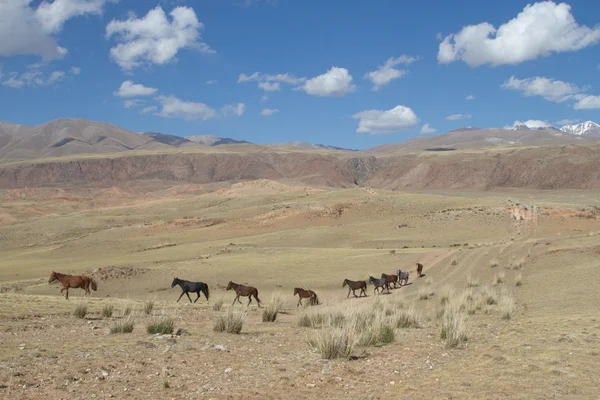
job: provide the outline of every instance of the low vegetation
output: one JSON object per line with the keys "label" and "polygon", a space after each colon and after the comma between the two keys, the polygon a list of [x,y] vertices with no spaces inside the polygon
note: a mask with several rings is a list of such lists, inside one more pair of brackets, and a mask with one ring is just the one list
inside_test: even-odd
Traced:
{"label": "low vegetation", "polygon": [[444,340],[447,347],[457,347],[460,343],[468,340],[466,324],[467,317],[461,303],[458,299],[454,298],[444,306],[441,318],[440,331],[440,338]]}
{"label": "low vegetation", "polygon": [[498,285],[505,282],[505,274],[502,270],[502,272],[499,272],[494,275],[493,283],[494,285]]}
{"label": "low vegetation", "polygon": [[225,332],[233,334],[238,334],[242,331],[244,319],[245,319],[246,315],[245,313],[236,312],[234,313],[231,307],[225,315],[216,315],[214,319],[213,326],[213,330],[216,332]]}
{"label": "low vegetation", "polygon": [[223,299],[220,299],[216,301],[212,304],[212,307],[213,311],[217,311],[215,312],[221,311],[222,308],[224,303]]}
{"label": "low vegetation", "polygon": [[521,286],[523,283],[523,278],[522,273],[520,273],[516,275],[515,280],[515,286]]}
{"label": "low vegetation", "polygon": [[148,300],[144,303],[143,307],[144,313],[148,315],[152,313],[154,306],[154,301],[152,300]]}
{"label": "low vegetation", "polygon": [[153,318],[147,325],[146,329],[148,334],[169,334],[173,333],[174,327],[174,319],[170,317],[166,316],[161,317]]}
{"label": "low vegetation", "polygon": [[108,318],[112,317],[114,309],[114,307],[112,304],[108,304],[103,307],[102,312],[103,317]]}
{"label": "low vegetation", "polygon": [[87,315],[88,309],[86,304],[77,304],[73,314],[76,318],[83,319]]}
{"label": "low vegetation", "polygon": [[132,318],[126,316],[126,318],[114,320],[109,328],[109,334],[124,333],[131,333],[134,328],[134,322]]}
{"label": "low vegetation", "polygon": [[276,294],[272,296],[272,297],[270,302],[264,310],[262,316],[262,322],[274,322],[276,319],[278,314],[281,310],[283,308],[284,300],[281,294]]}

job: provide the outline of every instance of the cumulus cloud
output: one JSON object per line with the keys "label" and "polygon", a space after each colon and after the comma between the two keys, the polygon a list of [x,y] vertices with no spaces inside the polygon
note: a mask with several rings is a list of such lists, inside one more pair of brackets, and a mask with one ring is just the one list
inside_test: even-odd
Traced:
{"label": "cumulus cloud", "polygon": [[534,120],[520,121],[516,120],[512,125],[503,127],[506,129],[511,129],[517,126],[522,125],[526,126],[531,129],[543,128],[552,126],[553,125],[548,122],[543,120]]}
{"label": "cumulus cloud", "polygon": [[262,102],[266,102],[269,98],[269,96],[265,94],[266,95],[261,96],[260,101]]}
{"label": "cumulus cloud", "polygon": [[389,110],[366,110],[353,115],[352,118],[359,119],[359,124],[357,132],[362,133],[378,134],[383,133],[388,133],[413,127],[417,125],[419,121],[412,109],[398,104],[397,106]]}
{"label": "cumulus cloud", "polygon": [[230,104],[225,106],[221,108],[221,112],[225,117],[233,115],[234,116],[241,116],[244,114],[246,107],[244,103],[239,103],[235,104]]}
{"label": "cumulus cloud", "polygon": [[273,109],[265,108],[259,113],[263,116],[270,116],[280,111],[277,109]]}
{"label": "cumulus cloud", "polygon": [[124,102],[124,108],[130,109],[132,108],[136,108],[144,104],[144,101],[143,101],[139,99],[129,99]]}
{"label": "cumulus cloud", "polygon": [[[29,68],[33,70],[20,73],[18,72],[10,72],[7,79],[0,82],[1,85],[17,89],[25,87],[37,87],[50,86],[64,79],[69,75],[67,72],[58,70],[52,72],[46,76],[42,71],[37,70],[38,65],[34,65]],[[73,75],[77,74],[81,71],[77,68],[75,71],[72,67],[69,73]],[[2,78],[1,74],[0,78]]]}
{"label": "cumulus cloud", "polygon": [[468,95],[466,98],[466,100],[475,100],[475,96],[473,95]]}
{"label": "cumulus cloud", "polygon": [[310,79],[307,79],[303,86],[298,87],[310,95],[320,97],[340,97],[352,92],[355,90],[355,86],[352,82],[353,78],[352,77],[347,69],[333,66],[325,73]]}
{"label": "cumulus cloud", "polygon": [[274,91],[279,91],[280,89],[280,82],[259,82],[258,85],[259,88],[267,92]]}
{"label": "cumulus cloud", "polygon": [[600,109],[600,96],[598,96],[589,95],[581,98],[573,105],[573,108],[577,110],[588,109]]}
{"label": "cumulus cloud", "polygon": [[199,22],[194,11],[191,7],[176,7],[169,14],[171,18],[171,22],[161,7],[157,6],[141,18],[132,16],[126,20],[113,20],[106,25],[106,39],[115,38],[119,43],[110,50],[111,58],[125,70],[131,70],[145,64],[153,64],[162,65],[174,61],[178,52],[185,48],[193,48],[205,53],[215,53],[206,43],[201,41],[200,30],[204,28],[203,24]]}
{"label": "cumulus cloud", "polygon": [[403,64],[407,66],[418,60],[418,58],[405,55],[395,58],[390,58],[376,70],[365,74],[365,77],[373,83],[372,91],[378,91],[383,86],[387,85],[393,80],[399,78],[408,73],[408,71],[404,69],[400,70],[393,67]]}
{"label": "cumulus cloud", "polygon": [[239,75],[237,83],[243,83],[253,81],[258,81],[258,87],[266,92],[277,91],[281,90],[281,84],[298,84],[306,81],[306,78],[293,76],[287,73],[283,74],[264,74],[259,72],[255,72],[249,76],[243,73]]}
{"label": "cumulus cloud", "polygon": [[149,106],[142,109],[141,113],[143,114],[147,114],[156,112],[159,109],[155,106]]}
{"label": "cumulus cloud", "polygon": [[469,114],[453,114],[446,117],[447,120],[454,120],[469,119],[473,116]]}
{"label": "cumulus cloud", "polygon": [[44,0],[36,7],[31,6],[32,0],[0,0],[0,56],[33,55],[41,56],[46,61],[61,58],[68,53],[67,49],[58,45],[55,35],[61,31],[65,22],[72,18],[88,14],[101,14],[106,0],[55,0],[51,2]]}
{"label": "cumulus cloud", "polygon": [[575,94],[579,93],[583,90],[575,85],[561,81],[537,76],[532,78],[518,79],[512,76],[500,86],[503,88],[523,92],[524,96],[540,96],[549,101],[557,102],[561,102],[572,98]]}
{"label": "cumulus cloud", "polygon": [[575,20],[572,14],[570,5],[563,3],[557,4],[551,1],[544,1],[533,4],[529,4],[514,18],[496,28],[487,22],[463,27],[460,32],[446,36],[439,46],[438,61],[445,64],[460,60],[473,67],[489,64],[493,66],[508,64],[512,65],[562,52],[576,51],[600,42],[600,25],[591,28],[579,25]]}
{"label": "cumulus cloud", "polygon": [[161,105],[161,109],[158,113],[159,116],[171,118],[182,118],[185,120],[199,120],[197,119],[206,120],[216,117],[216,110],[206,104],[198,102],[190,102],[181,100],[173,95],[168,96],[158,96],[155,98]]}
{"label": "cumulus cloud", "polygon": [[81,68],[77,67],[73,66],[75,67],[71,67],[70,72],[74,75],[79,75],[81,72]]}
{"label": "cumulus cloud", "polygon": [[121,85],[118,91],[113,92],[114,95],[121,97],[128,97],[149,96],[155,94],[158,90],[155,88],[147,87],[141,84],[136,84],[129,80],[125,80]]}
{"label": "cumulus cloud", "polygon": [[429,134],[434,133],[438,130],[429,125],[428,123],[427,123],[423,125],[420,131],[420,134]]}

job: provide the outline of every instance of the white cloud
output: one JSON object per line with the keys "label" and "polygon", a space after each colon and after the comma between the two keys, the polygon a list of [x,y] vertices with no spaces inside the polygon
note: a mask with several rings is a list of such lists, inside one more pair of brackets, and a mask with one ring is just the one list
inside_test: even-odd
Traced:
{"label": "white cloud", "polygon": [[472,67],[488,64],[495,66],[508,64],[512,65],[562,52],[579,50],[597,43],[600,39],[600,24],[593,28],[578,25],[570,11],[571,7],[565,3],[556,4],[550,0],[533,4],[529,4],[514,18],[497,29],[487,22],[463,27],[459,33],[447,35],[439,46],[438,59],[439,63],[449,63],[460,60]]}
{"label": "white cloud", "polygon": [[268,92],[273,91],[279,91],[280,89],[280,82],[258,82],[258,87],[263,90]]}
{"label": "white cloud", "polygon": [[141,84],[136,84],[129,80],[125,80],[121,85],[118,91],[113,92],[114,95],[121,97],[126,97],[149,96],[154,94],[157,92],[156,88],[147,87]]}
{"label": "white cloud", "polygon": [[[37,70],[35,66],[30,66],[32,70],[21,73],[12,71],[8,75],[8,79],[0,82],[1,85],[17,89],[25,87],[36,87],[49,86],[61,81],[67,77],[67,73],[63,71],[58,70],[51,72],[46,78],[41,71]],[[71,70],[71,75],[75,74],[72,68]]]}
{"label": "white cloud", "polygon": [[600,96],[598,96],[589,95],[581,98],[573,105],[573,108],[577,110],[588,109],[600,109]]}
{"label": "white cloud", "polygon": [[157,6],[141,18],[131,17],[126,20],[113,20],[106,25],[106,38],[116,37],[118,44],[110,50],[111,58],[125,70],[130,70],[145,64],[156,64],[161,65],[174,61],[179,50],[186,48],[193,48],[205,53],[215,53],[207,44],[201,41],[200,31],[205,26],[198,21],[194,10],[190,7],[176,7],[169,14],[172,18],[171,22],[161,7]]}
{"label": "white cloud", "polygon": [[159,109],[155,106],[149,106],[142,109],[141,113],[144,114],[152,113],[157,111]]}
{"label": "white cloud", "polygon": [[352,78],[347,69],[333,66],[326,73],[307,80],[300,88],[310,95],[321,97],[341,97],[355,90],[355,86],[352,82]]}
{"label": "white cloud", "polygon": [[207,79],[206,84],[210,85],[218,83],[218,81],[216,80],[208,80]]}
{"label": "white cloud", "polygon": [[124,108],[130,109],[132,108],[136,108],[144,104],[144,101],[139,99],[129,99],[124,102]]}
{"label": "white cloud", "polygon": [[419,120],[412,109],[398,104],[397,106],[389,110],[366,110],[353,115],[352,118],[359,119],[359,124],[357,132],[375,134],[392,132],[413,127],[417,125]]}
{"label": "white cloud", "polygon": [[0,0],[0,56],[33,55],[41,56],[46,61],[63,57],[69,51],[58,45],[55,35],[59,33],[66,21],[75,17],[90,14],[101,14],[105,1],[101,0],[55,0],[51,2],[44,0],[36,9],[30,6],[31,0]]}
{"label": "white cloud", "polygon": [[438,130],[426,123],[426,124],[423,125],[420,131],[420,134],[427,134],[434,133]]}
{"label": "white cloud", "polygon": [[270,116],[280,111],[277,109],[272,109],[266,108],[262,110],[260,114],[263,116]]}
{"label": "white cloud", "polygon": [[406,70],[400,70],[393,67],[401,64],[408,65],[418,60],[418,58],[405,55],[395,58],[390,58],[375,71],[370,72],[364,75],[374,84],[372,91],[378,91],[383,86],[388,84],[393,80],[399,78],[409,72]]}
{"label": "white cloud", "polygon": [[577,119],[564,119],[555,122],[555,125],[560,126],[569,125],[577,123],[581,120]]}
{"label": "white cloud", "polygon": [[579,93],[583,90],[575,85],[563,81],[550,79],[545,77],[534,77],[520,80],[511,75],[510,79],[505,82],[501,85],[502,88],[511,90],[522,91],[524,95],[528,97],[533,96],[540,96],[549,101],[560,102],[567,100],[573,97],[573,95]]}
{"label": "white cloud", "polygon": [[466,98],[466,100],[475,100],[475,96],[473,95],[468,95]]}
{"label": "white cloud", "polygon": [[266,102],[269,98],[269,96],[265,94],[266,95],[261,96],[260,101],[262,102]]}
{"label": "white cloud", "polygon": [[506,126],[503,128],[507,129],[511,129],[519,125],[524,125],[531,129],[535,129],[540,128],[549,127],[553,126],[549,122],[541,120],[534,120],[520,121],[516,120],[512,125],[513,126]]}
{"label": "white cloud", "polygon": [[216,117],[216,110],[204,103],[183,101],[172,95],[168,96],[157,96],[155,99],[161,103],[161,109],[158,115],[164,117],[177,117],[182,118],[185,120],[195,120],[199,119],[206,120]]}
{"label": "white cloud", "polygon": [[79,75],[81,72],[81,68],[77,67],[71,67],[71,69],[70,70],[73,75]]}
{"label": "white cloud", "polygon": [[469,119],[473,116],[469,114],[453,114],[446,117],[447,120],[454,120]]}
{"label": "white cloud", "polygon": [[221,112],[225,117],[232,115],[237,116],[241,116],[244,114],[245,110],[246,107],[244,103],[238,103],[236,104],[230,104],[225,106],[221,108]]}

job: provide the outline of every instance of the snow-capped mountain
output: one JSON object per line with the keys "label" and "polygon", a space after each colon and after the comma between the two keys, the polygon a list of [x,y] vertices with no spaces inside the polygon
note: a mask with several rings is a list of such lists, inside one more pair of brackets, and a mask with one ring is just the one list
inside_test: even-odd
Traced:
{"label": "snow-capped mountain", "polygon": [[560,128],[560,131],[573,134],[575,135],[596,136],[600,137],[600,125],[592,121],[588,121],[573,125],[566,125]]}

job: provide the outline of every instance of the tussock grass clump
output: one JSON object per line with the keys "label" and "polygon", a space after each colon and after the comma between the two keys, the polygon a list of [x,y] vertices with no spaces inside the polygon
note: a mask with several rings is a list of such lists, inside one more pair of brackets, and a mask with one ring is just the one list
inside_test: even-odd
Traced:
{"label": "tussock grass clump", "polygon": [[421,287],[418,292],[418,296],[420,300],[427,300],[432,297],[433,297],[435,293],[433,289],[424,287]]}
{"label": "tussock grass clump", "polygon": [[498,285],[505,282],[505,274],[502,270],[502,272],[499,272],[494,275],[494,279],[493,281],[494,285]]}
{"label": "tussock grass clump", "polygon": [[498,267],[499,263],[498,260],[494,259],[490,262],[490,267],[493,268],[494,268]]}
{"label": "tussock grass clump", "polygon": [[77,304],[73,314],[76,318],[83,319],[87,314],[88,309],[86,304],[83,304],[79,303],[81,304]]}
{"label": "tussock grass clump", "polygon": [[105,318],[109,318],[112,317],[114,309],[114,307],[112,304],[108,304],[104,306],[102,310],[102,314]]}
{"label": "tussock grass clump", "polygon": [[133,309],[132,305],[131,304],[127,304],[124,309],[123,312],[123,316],[127,317],[128,316],[132,313]]}
{"label": "tussock grass clump", "polygon": [[453,259],[451,263],[452,266],[454,266],[458,265],[458,261],[455,259]]}
{"label": "tussock grass clump", "polygon": [[508,320],[511,319],[513,312],[514,314],[515,307],[515,303],[514,299],[510,296],[506,295],[501,298],[501,299],[499,303],[499,307],[502,319]]}
{"label": "tussock grass clump", "polygon": [[328,328],[316,330],[309,339],[309,344],[317,350],[322,358],[326,359],[345,358],[349,356],[354,346],[351,337],[351,331],[346,327],[344,328]]}
{"label": "tussock grass clump", "polygon": [[143,307],[144,313],[148,315],[152,313],[154,306],[154,301],[152,300],[148,300],[144,303]]}
{"label": "tussock grass clump", "polygon": [[412,304],[406,309],[402,309],[397,311],[395,316],[396,320],[396,327],[401,328],[420,328],[420,317],[414,306]]}
{"label": "tussock grass clump", "polygon": [[262,317],[262,322],[275,322],[278,313],[283,307],[284,300],[280,293],[275,295],[273,295],[269,304],[263,312]]}
{"label": "tussock grass clump", "polygon": [[246,314],[244,313],[234,313],[230,307],[226,315],[219,315],[215,316],[213,328],[214,332],[225,332],[233,334],[239,334],[243,328],[243,324]]}
{"label": "tussock grass clump", "polygon": [[154,319],[148,323],[147,328],[147,332],[150,334],[171,334],[174,329],[174,319],[170,317],[160,317]]}
{"label": "tussock grass clump", "polygon": [[498,295],[496,291],[492,288],[488,286],[487,286],[483,288],[482,293],[483,296],[487,305],[492,305],[497,304],[498,300]]}
{"label": "tussock grass clump", "polygon": [[440,338],[444,340],[447,347],[457,347],[460,342],[467,341],[468,337],[466,325],[466,313],[462,311],[460,302],[456,300],[453,300],[445,305],[441,319],[440,332]]}
{"label": "tussock grass clump", "polygon": [[455,293],[454,289],[448,286],[444,286],[440,291],[439,296],[440,303],[443,307],[455,294]]}
{"label": "tussock grass clump", "polygon": [[523,283],[523,278],[522,273],[519,273],[515,278],[515,286],[521,286]]}
{"label": "tussock grass clump", "polygon": [[479,285],[479,281],[473,277],[472,273],[470,271],[467,276],[467,285],[469,288],[478,287]]}
{"label": "tussock grass clump", "polygon": [[427,277],[425,281],[425,284],[428,286],[432,285],[433,281],[433,279],[429,277]]}
{"label": "tussock grass clump", "polygon": [[134,322],[132,318],[128,317],[127,318],[116,320],[113,322],[109,328],[109,334],[124,333],[130,333],[133,331],[134,327]]}
{"label": "tussock grass clump", "polygon": [[216,301],[212,304],[212,309],[217,312],[221,311],[222,308],[224,303],[223,299],[220,299]]}

